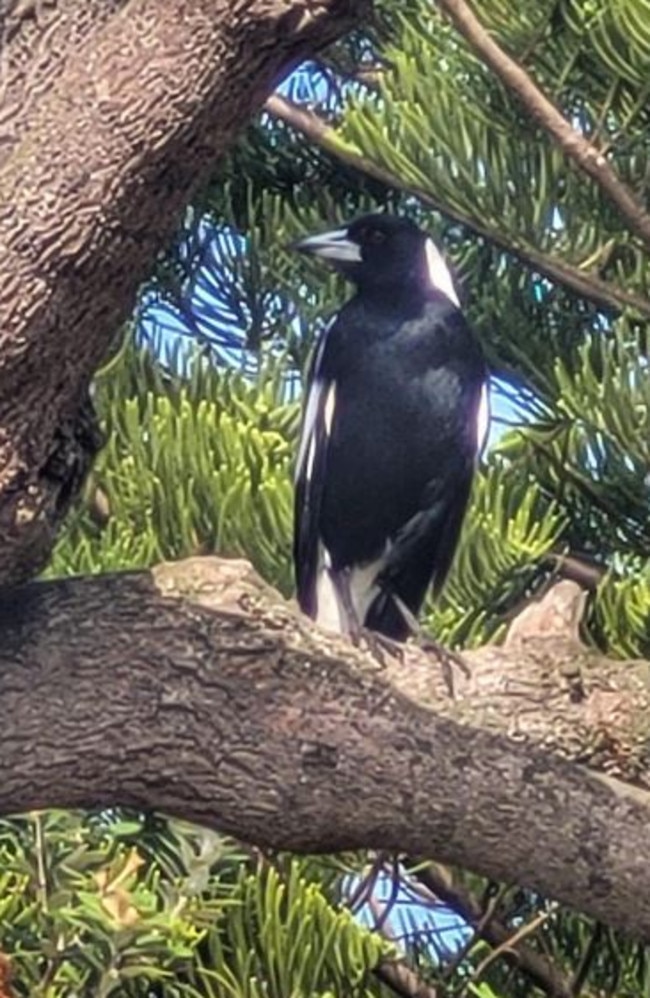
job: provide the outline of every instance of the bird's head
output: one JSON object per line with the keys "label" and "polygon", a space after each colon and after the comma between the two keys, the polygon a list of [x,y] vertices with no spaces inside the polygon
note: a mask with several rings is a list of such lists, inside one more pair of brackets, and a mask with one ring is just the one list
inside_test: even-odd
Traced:
{"label": "bird's head", "polygon": [[339,228],[299,240],[292,246],[296,250],[317,256],[327,261],[362,290],[380,292],[382,296],[417,292],[424,294],[437,291],[458,307],[458,299],[450,272],[433,240],[410,220],[387,214],[371,214],[359,218]]}

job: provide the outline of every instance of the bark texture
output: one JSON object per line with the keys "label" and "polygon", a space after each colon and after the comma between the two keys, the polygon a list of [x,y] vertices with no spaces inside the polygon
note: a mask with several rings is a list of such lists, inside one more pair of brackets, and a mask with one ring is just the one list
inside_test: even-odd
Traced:
{"label": "bark texture", "polygon": [[[467,655],[473,676],[450,699],[437,665],[418,651],[380,663],[336,638],[321,633],[260,581],[246,563],[209,558],[162,566],[151,572],[32,584],[6,594],[0,607],[0,728],[3,733],[0,810],[3,814],[53,806],[130,806],[163,811],[211,826],[261,846],[317,853],[366,847],[425,855],[538,890],[650,942],[650,796],[642,786],[647,783],[648,663],[610,662],[580,645],[575,634],[583,597],[574,583],[564,582],[515,621],[505,648],[485,648]],[[603,774],[616,768],[628,783]]]}
{"label": "bark texture", "polygon": [[14,583],[33,575],[46,561],[58,526],[99,442],[93,429],[88,432],[88,382],[130,310],[137,290],[163,244],[168,243],[190,196],[285,71],[350,28],[369,6],[349,0],[239,0],[38,0],[20,0],[0,14],[1,69],[0,154],[0,584]]}

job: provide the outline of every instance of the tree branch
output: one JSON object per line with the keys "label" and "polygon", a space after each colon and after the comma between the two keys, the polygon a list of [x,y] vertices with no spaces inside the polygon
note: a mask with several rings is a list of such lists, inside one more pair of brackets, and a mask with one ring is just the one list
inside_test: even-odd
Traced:
{"label": "tree branch", "polygon": [[521,66],[505,52],[489,34],[464,0],[437,0],[438,7],[445,12],[457,29],[482,60],[520,101],[533,119],[544,129],[567,157],[583,172],[592,178],[618,209],[631,231],[635,233],[650,247],[650,217],[644,205],[619,177],[602,152],[595,147],[577,130],[573,127]]}
{"label": "tree branch", "polygon": [[486,918],[484,910],[477,900],[467,889],[453,881],[446,871],[444,876],[431,862],[416,871],[415,876],[433,897],[449,906],[458,916],[475,929],[476,936],[485,940],[494,950],[499,949],[501,957],[509,964],[519,969],[536,986],[542,990],[551,998],[574,998],[571,982],[553,962],[532,948],[513,943],[514,930],[500,920],[496,911]]}
{"label": "tree branch", "polygon": [[369,847],[429,856],[504,881],[514,880],[644,940],[650,940],[650,794],[566,761],[569,757],[649,783],[642,752],[634,763],[633,745],[648,743],[648,663],[611,662],[577,644],[572,631],[581,594],[575,584],[564,580],[512,632],[504,648],[488,647],[466,655],[474,675],[453,700],[446,696],[442,671],[416,649],[381,664],[299,617],[242,562],[194,559],[153,571],[33,584],[5,595],[0,608],[0,727],[3,738],[0,814],[50,807],[106,807],[122,805],[179,815],[264,847],[317,853]]}
{"label": "tree branch", "polygon": [[374,977],[392,989],[394,993],[404,998],[441,998],[439,990],[432,985],[425,982],[420,975],[410,968],[405,961],[395,960],[382,960],[373,970]]}
{"label": "tree branch", "polygon": [[632,307],[650,318],[650,301],[645,297],[617,286],[541,252],[526,244],[509,240],[500,233],[443,201],[436,198],[429,192],[416,186],[407,184],[399,177],[370,159],[356,152],[343,144],[334,128],[318,115],[274,93],[265,102],[265,109],[276,118],[287,124],[346,165],[393,188],[412,194],[423,203],[439,211],[445,216],[516,257],[525,265],[601,307],[614,308]]}
{"label": "tree branch", "polygon": [[198,185],[207,179],[216,161],[286,71],[356,24],[370,4],[335,0],[306,4],[297,0],[257,0],[235,4],[219,0],[130,0],[126,17],[120,0],[114,2],[58,0],[53,14],[49,5],[14,4],[2,26],[2,78],[7,88],[0,118],[0,441],[0,583],[14,583],[36,572],[44,563],[88,457],[75,432],[89,380],[132,307],[139,286],[151,270],[158,251],[171,240],[185,206]]}

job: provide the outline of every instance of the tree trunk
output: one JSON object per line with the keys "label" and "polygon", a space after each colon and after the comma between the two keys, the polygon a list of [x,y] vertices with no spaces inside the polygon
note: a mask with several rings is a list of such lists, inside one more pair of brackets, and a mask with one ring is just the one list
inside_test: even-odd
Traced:
{"label": "tree trunk", "polygon": [[35,573],[47,560],[58,527],[100,442],[86,393],[91,376],[132,308],[137,290],[161,248],[168,244],[192,193],[207,178],[215,162],[286,71],[351,27],[368,7],[350,0],[321,0],[313,5],[291,0],[129,0],[53,0],[49,3],[11,3],[0,25],[2,108],[0,119],[0,584],[14,583]]}
{"label": "tree trunk", "polygon": [[[380,663],[300,618],[243,563],[205,558],[160,567],[156,571],[33,584],[7,595],[0,607],[0,728],[3,742],[0,814],[50,807],[130,807],[159,810],[213,827],[256,845],[300,851],[329,852],[366,847],[427,856],[537,890],[650,942],[650,797],[642,747],[648,741],[647,663],[611,662],[577,644],[574,631],[581,595],[574,583],[563,583],[515,621],[505,648],[488,647],[466,655],[473,674],[452,699],[445,692],[440,667],[418,651]],[[640,756],[627,784],[601,774],[615,763],[623,767],[638,734]],[[588,761],[592,772],[561,755]]]}

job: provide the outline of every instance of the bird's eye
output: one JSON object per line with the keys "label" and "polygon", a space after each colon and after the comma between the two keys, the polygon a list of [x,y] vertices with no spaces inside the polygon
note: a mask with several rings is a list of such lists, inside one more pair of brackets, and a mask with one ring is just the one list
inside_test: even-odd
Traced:
{"label": "bird's eye", "polygon": [[386,240],[386,235],[381,229],[367,229],[364,234],[365,236],[364,243],[375,246],[383,244]]}
{"label": "bird's eye", "polygon": [[380,229],[373,228],[369,226],[365,226],[356,233],[356,241],[362,246],[377,246],[383,244],[386,240],[386,234]]}

